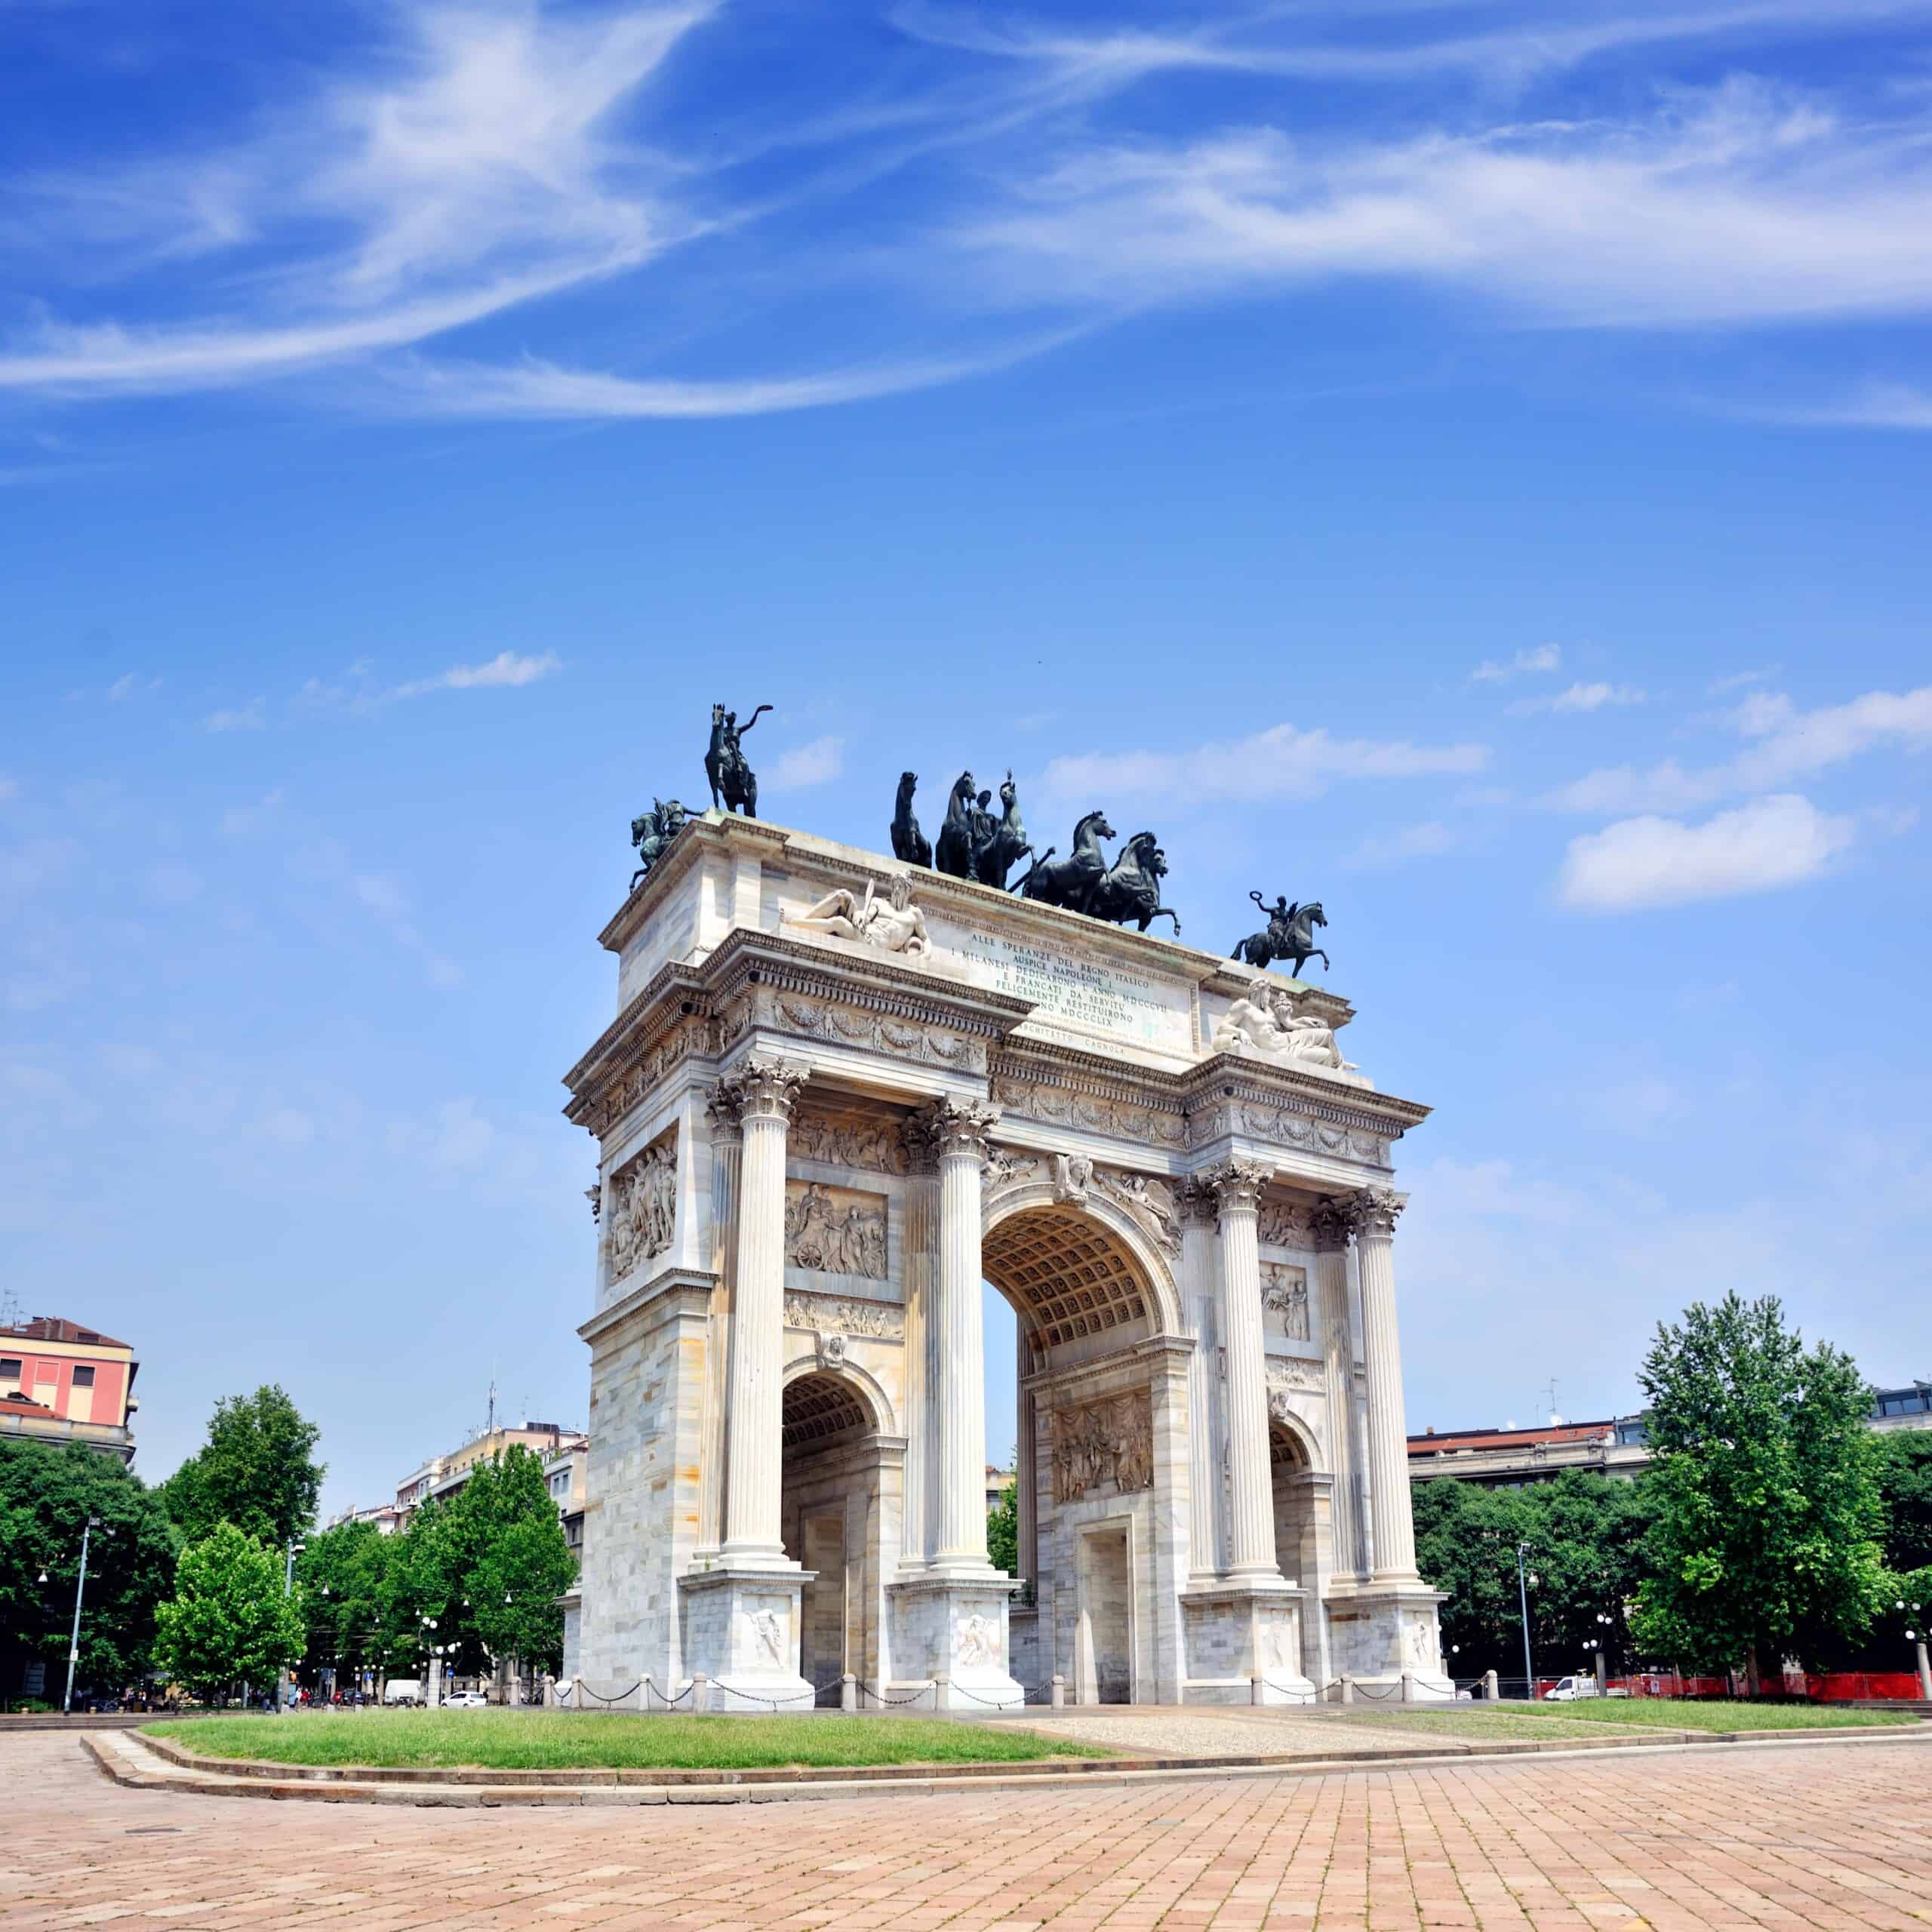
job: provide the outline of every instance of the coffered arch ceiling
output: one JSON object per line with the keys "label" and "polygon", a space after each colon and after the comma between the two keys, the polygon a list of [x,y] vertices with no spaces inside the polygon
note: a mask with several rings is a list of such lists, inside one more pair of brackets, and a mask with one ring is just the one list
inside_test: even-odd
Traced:
{"label": "coffered arch ceiling", "polygon": [[1014,1303],[1041,1347],[1051,1347],[1116,1330],[1151,1329],[1152,1295],[1139,1264],[1124,1239],[1071,1205],[1031,1208],[1002,1219],[984,1236],[982,1273]]}

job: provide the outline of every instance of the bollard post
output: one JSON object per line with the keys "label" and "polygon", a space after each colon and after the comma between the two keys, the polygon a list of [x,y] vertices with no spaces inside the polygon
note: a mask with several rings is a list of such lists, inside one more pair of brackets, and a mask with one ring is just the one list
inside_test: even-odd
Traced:
{"label": "bollard post", "polygon": [[1355,1701],[1355,1681],[1352,1675],[1345,1672],[1340,1678],[1341,1694],[1340,1701],[1343,1706],[1352,1706]]}
{"label": "bollard post", "polygon": [[552,1709],[556,1708],[557,1696],[555,1677],[546,1671],[542,1676],[540,1701],[544,1708]]}
{"label": "bollard post", "polygon": [[1414,1687],[1414,1673],[1405,1669],[1401,1674],[1401,1684],[1399,1701],[1405,1705],[1415,1702]]}
{"label": "bollard post", "polygon": [[1252,1676],[1251,1679],[1251,1704],[1257,1707],[1263,1703],[1263,1679],[1260,1676]]}
{"label": "bollard post", "polygon": [[1065,1679],[1062,1675],[1057,1673],[1051,1677],[1051,1708],[1055,1710],[1064,1709],[1065,1705]]}
{"label": "bollard post", "polygon": [[1921,1636],[1916,1642],[1916,1664],[1921,1699],[1932,1703],[1932,1659],[1928,1659],[1927,1641]]}
{"label": "bollard post", "polygon": [[843,1674],[841,1682],[840,1708],[842,1712],[855,1712],[858,1708],[857,1678],[854,1673],[848,1672]]}
{"label": "bollard post", "polygon": [[711,1708],[711,1681],[705,1672],[694,1673],[692,1701],[694,1711],[699,1712],[708,1712]]}
{"label": "bollard post", "polygon": [[1485,1701],[1499,1701],[1500,1697],[1499,1674],[1495,1669],[1492,1669],[1484,1672],[1483,1694]]}
{"label": "bollard post", "polygon": [[652,1678],[648,1672],[641,1675],[635,1694],[638,1700],[637,1707],[641,1712],[648,1712],[651,1708],[651,1695],[652,1687]]}
{"label": "bollard post", "polygon": [[937,1712],[949,1711],[952,1707],[949,1672],[941,1672],[935,1674],[934,1685],[934,1709]]}

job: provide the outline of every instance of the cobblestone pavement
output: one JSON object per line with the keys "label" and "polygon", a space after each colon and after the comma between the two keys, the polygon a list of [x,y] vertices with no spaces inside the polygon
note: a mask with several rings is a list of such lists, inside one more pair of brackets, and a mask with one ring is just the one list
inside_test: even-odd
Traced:
{"label": "cobblestone pavement", "polygon": [[1922,1932],[1932,1919],[1932,1743],[1757,1748],[1486,1762],[1109,1789],[872,1798],[717,1808],[441,1812],[136,1792],[106,1783],[73,1737],[38,1734],[0,1740],[0,1919],[11,1932],[74,1927],[315,1927],[457,1932],[553,1925],[605,1928],[1008,1928],[1295,1927],[1295,1932],[1399,1932],[1434,1926],[1492,1932],[1733,1932],[1803,1927]]}

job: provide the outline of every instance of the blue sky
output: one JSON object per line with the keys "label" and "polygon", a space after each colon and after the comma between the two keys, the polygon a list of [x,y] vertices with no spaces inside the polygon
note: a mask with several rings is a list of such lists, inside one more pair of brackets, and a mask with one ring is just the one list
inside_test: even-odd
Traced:
{"label": "blue sky", "polygon": [[[880,847],[898,770],[1016,771],[1030,823],[1057,838],[1092,804],[1160,831],[1187,938],[1223,949],[1248,928],[1250,887],[1324,900],[1352,1060],[1438,1112],[1399,1150],[1414,1200],[1397,1250],[1412,1426],[1525,1420],[1551,1376],[1566,1414],[1627,1408],[1647,1331],[1696,1296],[1772,1288],[1882,1380],[1932,1374],[1926,948],[1927,311],[1932,308],[1932,5],[1448,7],[518,6],[261,10],[12,0],[0,30],[0,1289],[133,1340],[143,1354],[141,1467],[164,1474],[224,1392],[276,1377],[325,1425],[331,1505],[371,1498],[479,1418],[492,1365],[510,1408],[582,1417],[592,1150],[559,1117],[559,1075],[611,1017],[614,974],[593,939],[629,879],[628,819],[654,795],[697,795],[708,704],[775,704],[754,740],[771,817]],[[991,1447],[1011,1439],[1008,1377],[994,1370]]]}

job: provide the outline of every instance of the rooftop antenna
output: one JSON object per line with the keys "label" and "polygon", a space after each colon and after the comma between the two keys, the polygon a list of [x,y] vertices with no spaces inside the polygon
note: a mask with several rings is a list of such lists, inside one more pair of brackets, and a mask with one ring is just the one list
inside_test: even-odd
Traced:
{"label": "rooftop antenna", "polygon": [[494,1433],[497,1426],[497,1392],[494,1364],[488,1389],[488,1418],[485,1434]]}
{"label": "rooftop antenna", "polygon": [[1545,1389],[1541,1392],[1547,1396],[1547,1414],[1550,1426],[1558,1426],[1560,1419],[1556,1408],[1558,1381],[1553,1376]]}
{"label": "rooftop antenna", "polygon": [[21,1305],[16,1294],[9,1289],[0,1298],[0,1328],[10,1328],[23,1325],[24,1319]]}

